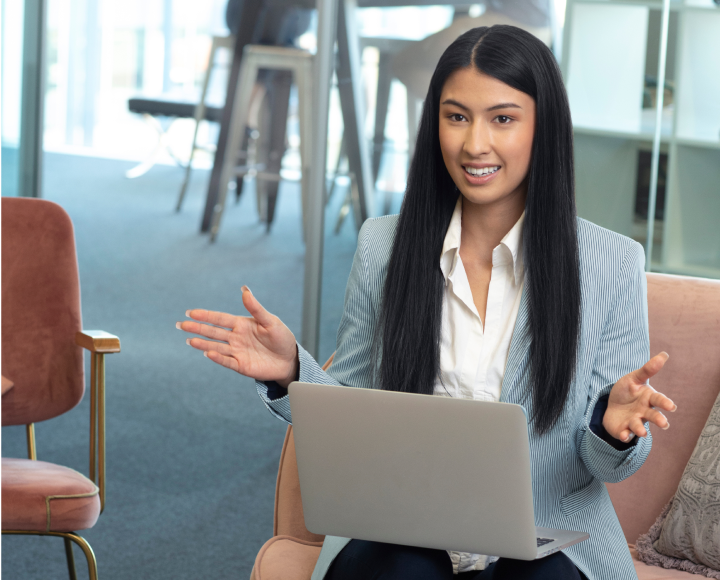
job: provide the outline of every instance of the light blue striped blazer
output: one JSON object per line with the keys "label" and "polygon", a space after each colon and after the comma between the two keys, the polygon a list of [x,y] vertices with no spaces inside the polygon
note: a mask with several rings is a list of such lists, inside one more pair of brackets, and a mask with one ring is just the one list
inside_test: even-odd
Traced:
{"label": "light blue striped blazer", "polygon": [[[604,483],[621,481],[631,475],[642,465],[652,447],[650,435],[623,451],[616,450],[589,430],[591,414],[598,399],[608,393],[619,378],[643,365],[649,358],[649,344],[646,285],[643,248],[636,242],[578,218],[582,303],[581,335],[576,375],[563,413],[552,430],[541,437],[529,429],[536,526],[589,532],[591,538],[564,551],[589,579],[633,579],[637,578],[624,536]],[[344,311],[338,332],[335,360],[327,373],[300,347],[300,381],[371,388],[371,344],[381,301],[382,290],[397,223],[397,215],[368,220],[362,227],[346,291]],[[524,290],[511,344],[499,401],[523,404],[529,414],[533,413],[532,400],[524,392],[528,385],[529,337],[527,333],[528,305]],[[350,539],[346,538],[327,536],[312,577],[323,578],[333,560]],[[269,401],[266,386],[258,381],[258,393],[273,414],[288,423],[292,423],[288,396]]]}

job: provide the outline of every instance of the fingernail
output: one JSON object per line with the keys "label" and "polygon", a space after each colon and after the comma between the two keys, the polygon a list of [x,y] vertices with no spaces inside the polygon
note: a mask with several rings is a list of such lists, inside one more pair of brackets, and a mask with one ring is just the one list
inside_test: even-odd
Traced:
{"label": "fingernail", "polygon": [[246,291],[252,294],[252,293],[249,287],[245,285],[240,288],[244,291]]}
{"label": "fingernail", "polygon": [[186,339],[186,344],[190,346],[191,346],[190,341],[190,339]]}
{"label": "fingernail", "polygon": [[182,330],[180,324],[180,322],[176,322],[176,327],[178,330]]}
{"label": "fingernail", "polygon": [[671,412],[675,412],[677,409],[677,405],[673,405],[673,407],[671,411]]}
{"label": "fingernail", "polygon": [[208,357],[208,352],[206,351],[203,353],[205,357]]}
{"label": "fingernail", "polygon": [[190,310],[189,310],[187,311],[186,311],[185,315],[187,316],[185,317],[190,317]]}
{"label": "fingernail", "polygon": [[669,422],[663,427],[663,430],[667,430],[670,427]]}

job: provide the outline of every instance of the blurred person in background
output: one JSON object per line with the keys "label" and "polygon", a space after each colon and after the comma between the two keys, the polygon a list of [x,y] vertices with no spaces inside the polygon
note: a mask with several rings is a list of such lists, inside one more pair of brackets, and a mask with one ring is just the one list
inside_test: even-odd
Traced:
{"label": "blurred person in background", "polygon": [[[248,120],[248,135],[255,129],[260,130],[257,146],[257,161],[264,165],[264,171],[278,175],[286,148],[286,128],[292,75],[291,71],[260,70],[251,101],[252,105]],[[307,31],[311,23],[313,9],[293,6],[287,3],[270,0],[262,0],[262,7],[251,40],[252,44],[286,47],[297,47],[298,38]],[[260,220],[267,223],[268,231],[273,218],[279,185],[279,181],[258,180],[257,189]],[[226,11],[226,24],[232,34],[238,36],[245,0],[228,0]],[[238,198],[242,191],[242,178],[238,178],[237,188]],[[243,149],[247,151],[247,137]]]}
{"label": "blurred person in background", "polygon": [[450,26],[416,43],[410,45],[395,56],[392,62],[392,74],[405,85],[409,93],[420,99],[426,96],[435,67],[446,48],[461,35],[476,27],[500,24],[512,25],[530,32],[550,48],[552,44],[552,36],[550,16],[551,7],[550,0],[485,0],[485,12],[478,17],[456,15]]}

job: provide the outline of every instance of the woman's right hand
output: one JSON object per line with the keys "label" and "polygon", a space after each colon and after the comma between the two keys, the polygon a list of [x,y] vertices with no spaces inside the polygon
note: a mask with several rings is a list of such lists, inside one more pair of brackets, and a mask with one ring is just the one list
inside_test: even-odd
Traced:
{"label": "woman's right hand", "polygon": [[281,320],[264,309],[247,286],[243,286],[242,302],[252,317],[240,317],[229,314],[199,309],[191,310],[185,314],[193,320],[176,323],[176,327],[183,331],[211,339],[195,338],[186,339],[189,345],[204,352],[205,356],[217,363],[249,377],[263,381],[275,381],[285,388],[298,377],[299,363],[297,344],[294,335]]}

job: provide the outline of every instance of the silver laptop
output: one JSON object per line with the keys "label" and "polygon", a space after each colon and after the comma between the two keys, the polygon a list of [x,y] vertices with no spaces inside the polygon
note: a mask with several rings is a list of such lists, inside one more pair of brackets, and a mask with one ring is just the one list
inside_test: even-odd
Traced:
{"label": "silver laptop", "polygon": [[313,533],[527,560],[543,557],[589,538],[587,533],[535,527],[534,517],[527,418],[520,405],[295,382],[289,388],[303,510],[307,529]]}

